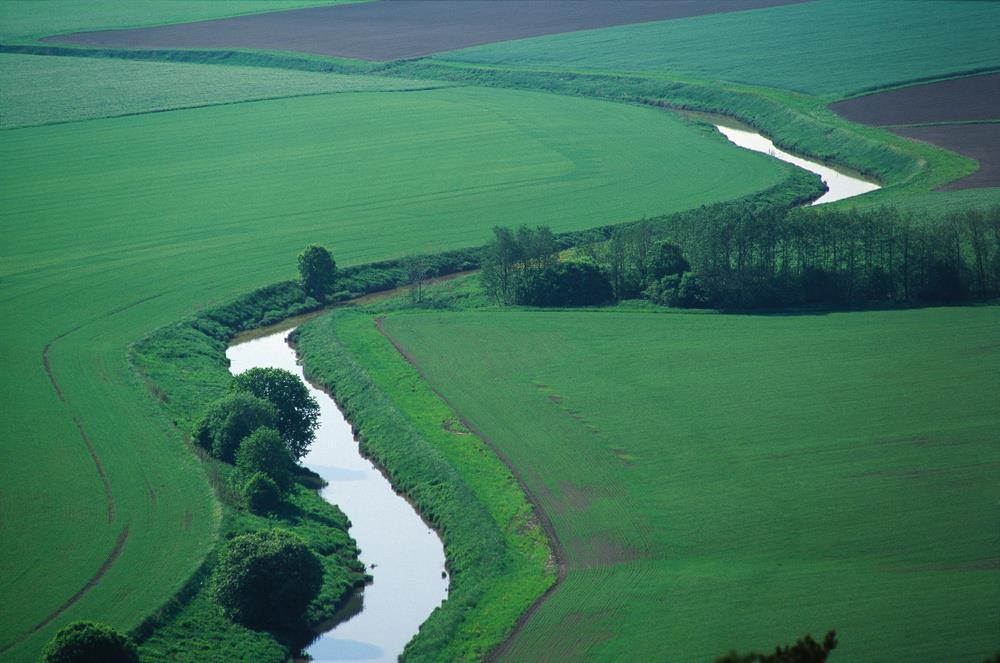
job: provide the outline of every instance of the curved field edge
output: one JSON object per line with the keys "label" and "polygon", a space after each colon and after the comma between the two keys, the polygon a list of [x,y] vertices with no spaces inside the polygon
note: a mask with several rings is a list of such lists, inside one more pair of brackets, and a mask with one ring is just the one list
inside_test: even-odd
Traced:
{"label": "curved field edge", "polygon": [[[364,74],[546,92],[725,115],[745,123],[773,140],[779,148],[826,163],[850,169],[880,182],[883,189],[851,201],[850,205],[894,203],[910,195],[928,194],[940,186],[976,171],[976,162],[957,153],[900,137],[887,130],[850,122],[826,107],[840,98],[814,96],[784,90],[671,75],[574,69],[570,68],[486,65],[445,61],[428,58],[381,63],[372,63],[304,54],[244,50],[120,49],[56,46],[27,43],[0,43],[1,52],[265,67],[347,74]],[[938,204],[957,198],[974,203],[998,196],[993,188],[973,192],[936,194]],[[941,79],[960,75],[958,71]]]}
{"label": "curved field edge", "polygon": [[455,415],[388,344],[374,342],[364,332],[376,333],[370,316],[350,311],[337,312],[301,326],[294,338],[308,377],[333,395],[358,436],[362,452],[384,470],[395,488],[408,498],[440,534],[444,542],[451,580],[448,599],[428,617],[402,655],[405,660],[481,660],[505,638],[520,615],[555,581],[555,571],[549,548],[531,506],[511,473],[483,442],[455,421]]}
{"label": "curved field edge", "polygon": [[[329,389],[366,442],[365,449],[389,475],[393,483],[443,535],[452,583],[449,600],[435,612],[404,652],[414,660],[438,659],[442,650],[458,658],[479,658],[495,650],[555,580],[555,562],[532,509],[506,466],[482,442],[449,449],[434,446],[444,440],[465,439],[462,426],[450,423],[453,413],[434,393],[417,387],[419,377],[376,332],[371,316],[360,324],[388,349],[381,372],[369,377],[364,370],[349,371],[340,377],[341,385],[367,386],[366,396],[357,396],[348,408],[344,388],[335,383],[337,367],[326,368],[314,358],[304,360],[309,377]],[[177,430],[189,431],[193,416],[224,389],[229,379],[225,348],[236,335],[322,309],[322,304],[306,296],[294,281],[269,285],[155,331],[130,346],[128,356],[134,370]],[[251,660],[283,661],[289,652],[270,635],[245,629],[223,619],[212,605],[207,581],[215,553],[214,549],[178,594],[132,631],[141,642],[144,659],[164,661],[197,654],[198,660],[223,660],[240,650]],[[343,268],[338,279],[343,300],[394,289],[405,277],[400,259]],[[823,191],[818,177],[794,168],[786,180],[772,188],[717,207],[749,201],[790,207],[814,199]],[[366,431],[363,418],[383,416],[368,401],[387,403],[390,395],[398,429],[428,449],[427,457],[417,464],[394,441]],[[431,278],[478,268],[481,247],[426,255]],[[615,226],[606,226],[556,235],[564,248],[608,238]],[[225,490],[224,465],[202,458],[211,483],[219,490]],[[235,533],[243,525],[236,511],[221,504],[224,534]],[[413,420],[408,400],[404,416],[396,399],[415,398],[430,419]],[[363,333],[337,342],[337,352],[348,358],[347,346],[364,348]],[[331,508],[311,491],[301,491],[317,510]],[[497,559],[510,566],[503,582],[494,582]],[[415,390],[392,389],[399,370]],[[458,476],[458,491],[472,502],[455,502],[451,482]],[[484,531],[492,531],[488,544],[501,547],[491,551],[482,548]],[[468,515],[454,508],[476,505]],[[308,338],[298,344],[308,353]],[[414,498],[417,490],[426,504]]]}

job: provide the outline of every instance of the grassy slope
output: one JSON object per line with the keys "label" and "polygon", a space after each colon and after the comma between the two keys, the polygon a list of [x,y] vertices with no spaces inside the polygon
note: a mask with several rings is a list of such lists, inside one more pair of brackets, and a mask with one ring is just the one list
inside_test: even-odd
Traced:
{"label": "grassy slope", "polygon": [[[554,522],[571,567],[566,581],[527,625],[506,655],[511,661],[576,655],[594,660],[629,659],[707,660],[731,647],[767,649],[777,642],[837,627],[844,660],[980,660],[994,651],[1000,578],[996,565],[1000,410],[997,406],[1000,308],[985,307],[799,316],[674,315],[644,312],[497,312],[396,314],[385,319],[386,328],[414,354],[434,386],[506,453]],[[370,332],[366,343],[386,343]]]}
{"label": "grassy slope", "polygon": [[436,57],[447,60],[502,65],[561,66],[610,71],[670,73],[792,90],[817,95],[835,95],[922,78],[947,75],[954,72],[1000,67],[1000,45],[995,38],[995,26],[1000,20],[1000,4],[983,2],[889,0],[869,1],[822,0],[810,3],[563,34],[476,47]]}
{"label": "grassy slope", "polygon": [[56,57],[11,54],[0,54],[0,129],[158,111],[186,107],[231,103],[259,99],[332,93],[427,88],[439,84],[431,82],[244,67],[225,67],[191,64],[156,63],[109,59]]}
{"label": "grassy slope", "polygon": [[[169,597],[196,566],[213,539],[215,505],[197,463],[171,433],[127,363],[125,347],[149,331],[215,301],[293,275],[295,254],[308,242],[325,242],[347,264],[414,251],[479,244],[493,223],[544,223],[563,229],[605,224],[735,196],[771,185],[787,172],[758,155],[745,154],[658,111],[527,93],[458,89],[432,92],[341,95],[255,103],[0,132],[0,223],[6,240],[0,246],[0,308],[7,323],[3,353],[8,378],[2,382],[4,457],[25,459],[1,464],[3,553],[0,564],[0,648],[53,611],[97,572],[126,524],[131,531],[121,556],[94,590],[6,657],[29,660],[54,630],[72,619],[92,616],[128,628]],[[107,475],[117,508],[109,525],[102,486],[72,417],[86,430]],[[42,349],[51,343],[48,359],[66,402],[60,401],[42,366]],[[698,154],[680,166],[671,155]]]}
{"label": "grassy slope", "polygon": [[70,32],[139,27],[195,21],[268,11],[360,1],[356,0],[144,0],[140,3],[129,0],[0,0],[0,40],[20,40]]}

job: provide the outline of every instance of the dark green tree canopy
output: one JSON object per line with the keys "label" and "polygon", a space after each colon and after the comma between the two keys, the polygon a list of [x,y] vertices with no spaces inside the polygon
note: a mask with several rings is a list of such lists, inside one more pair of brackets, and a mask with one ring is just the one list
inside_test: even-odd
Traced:
{"label": "dark green tree canopy", "polygon": [[273,529],[234,537],[226,544],[214,573],[213,596],[228,617],[251,628],[279,628],[295,623],[318,594],[322,585],[323,569],[315,553],[296,534],[280,529]]}
{"label": "dark green tree canopy", "polygon": [[247,393],[270,402],[276,409],[278,414],[276,427],[294,460],[299,460],[305,455],[314,439],[315,431],[318,426],[319,405],[309,392],[305,384],[294,373],[278,368],[252,368],[236,376],[231,384],[232,391]]}
{"label": "dark green tree canopy", "polygon": [[303,250],[298,257],[298,267],[301,285],[306,294],[320,301],[325,301],[326,297],[332,290],[336,277],[336,264],[329,250],[322,246],[316,245],[310,245]]}
{"label": "dark green tree canopy", "polygon": [[552,307],[601,305],[612,301],[614,296],[611,284],[603,272],[594,264],[578,262],[566,262],[555,264],[528,275],[520,281],[517,296],[517,303],[530,306]]}
{"label": "dark green tree canopy", "polygon": [[139,658],[135,645],[128,637],[107,625],[88,621],[76,621],[59,630],[52,640],[43,649],[41,659],[43,663],[139,663]]}
{"label": "dark green tree canopy", "polygon": [[259,428],[266,427],[275,428],[278,424],[278,410],[267,400],[246,391],[237,391],[227,395],[211,404],[205,414],[195,426],[194,437],[197,443],[218,459],[232,463],[242,440]]}
{"label": "dark green tree canopy", "polygon": [[262,473],[271,479],[282,492],[287,491],[291,483],[291,469],[292,461],[289,451],[277,430],[270,428],[259,428],[242,441],[236,455],[236,467],[239,476],[245,479],[257,473]]}
{"label": "dark green tree canopy", "polygon": [[246,508],[255,514],[265,514],[275,511],[281,504],[281,492],[278,486],[269,476],[262,472],[256,472],[245,481],[240,490],[241,497]]}

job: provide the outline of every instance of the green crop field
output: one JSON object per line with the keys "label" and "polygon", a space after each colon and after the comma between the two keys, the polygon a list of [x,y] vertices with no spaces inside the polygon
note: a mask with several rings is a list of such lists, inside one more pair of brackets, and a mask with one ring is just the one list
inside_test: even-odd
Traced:
{"label": "green crop field", "polygon": [[125,0],[0,0],[0,40],[20,40],[70,32],[139,27],[204,20],[246,14],[359,1],[355,0],[144,0],[140,2]]}
{"label": "green crop field", "polygon": [[819,95],[840,94],[917,79],[983,68],[1000,68],[1000,42],[995,37],[995,27],[1000,21],[1000,3],[939,0],[897,0],[861,1],[819,0],[815,2],[743,12],[737,12],[563,34],[481,46],[436,56],[445,60],[496,65],[535,66],[684,75],[793,90]]}
{"label": "green crop field", "polygon": [[0,54],[0,129],[159,111],[188,107],[233,103],[272,98],[351,92],[415,89],[441,86],[435,82],[293,71],[247,67],[163,63],[91,58],[51,57],[32,55]]}
{"label": "green crop field", "polygon": [[269,101],[0,131],[0,227],[0,310],[6,323],[3,350],[7,376],[1,383],[5,461],[0,472],[3,553],[0,569],[0,649],[5,660],[30,660],[57,628],[84,615],[129,628],[170,597],[209,550],[215,528],[215,506],[200,468],[169,428],[127,362],[126,347],[150,331],[210,304],[294,274],[295,254],[307,243],[325,242],[346,265],[418,251],[480,244],[493,224],[546,223],[557,229],[586,228],[749,194],[783,180],[790,171],[765,157],[743,152],[717,136],[657,110],[532,93],[456,88],[424,92],[348,94]]}
{"label": "green crop field", "polygon": [[[766,650],[805,634],[837,629],[841,640],[836,659],[980,661],[995,652],[1000,570],[997,565],[1000,450],[1000,307],[991,307],[787,316],[683,315],[644,311],[389,313],[384,328],[413,355],[431,385],[505,454],[555,525],[569,571],[565,581],[525,626],[506,654],[508,661],[559,658],[599,660],[709,660],[733,648]],[[387,344],[369,324],[367,344]]]}

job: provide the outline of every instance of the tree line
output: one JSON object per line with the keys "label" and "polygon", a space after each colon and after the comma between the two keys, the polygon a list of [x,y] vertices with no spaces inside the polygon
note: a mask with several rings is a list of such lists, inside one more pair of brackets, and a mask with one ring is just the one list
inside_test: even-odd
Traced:
{"label": "tree line", "polygon": [[870,210],[799,208],[744,202],[706,207],[662,219],[623,225],[578,246],[568,262],[557,259],[565,244],[546,227],[494,228],[492,241],[485,248],[482,261],[482,283],[486,292],[500,305],[569,306],[596,305],[624,299],[645,298],[662,305],[698,308],[759,309],[806,305],[846,306],[885,303],[952,303],[1000,296],[1000,206],[984,211],[976,209],[957,210],[941,216],[921,216],[887,206]]}

